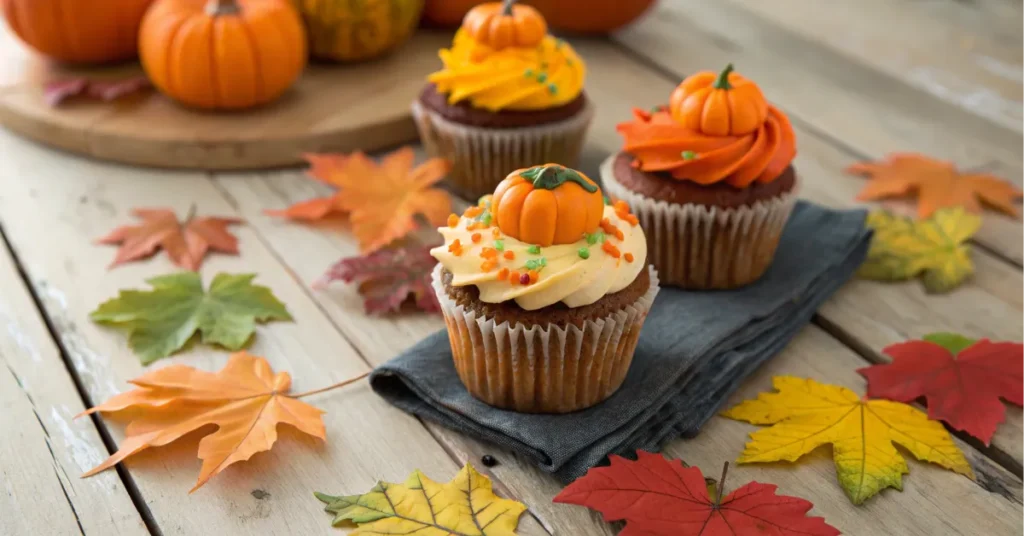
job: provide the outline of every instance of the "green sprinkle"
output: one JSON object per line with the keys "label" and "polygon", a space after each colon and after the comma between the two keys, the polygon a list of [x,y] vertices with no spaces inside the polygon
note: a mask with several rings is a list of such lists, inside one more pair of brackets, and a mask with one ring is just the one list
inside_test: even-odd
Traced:
{"label": "green sprinkle", "polygon": [[605,205],[610,206],[612,205],[611,199],[606,195],[602,197]]}
{"label": "green sprinkle", "polygon": [[537,81],[541,83],[545,83],[547,79],[547,77],[546,73],[541,72],[543,73],[538,74],[537,79]]}
{"label": "green sprinkle", "polygon": [[498,251],[500,252],[504,251],[504,241],[499,239],[494,241],[494,248]]}
{"label": "green sprinkle", "polygon": [[493,216],[491,212],[489,211],[485,211],[480,217],[480,221],[484,223],[486,225],[491,225]]}
{"label": "green sprinkle", "polygon": [[589,248],[584,247],[580,247],[577,252],[579,257],[583,259],[587,259],[590,257],[590,253]]}
{"label": "green sprinkle", "polygon": [[533,76],[533,69],[527,69],[526,72],[523,73],[523,77],[524,76],[528,78],[532,78]]}
{"label": "green sprinkle", "polygon": [[527,248],[527,252],[531,254],[538,254],[542,251],[541,250],[540,246],[536,245],[531,245]]}
{"label": "green sprinkle", "polygon": [[540,260],[540,265],[541,267],[545,267],[547,266],[547,262],[546,257],[542,257],[538,260]]}
{"label": "green sprinkle", "polygon": [[550,93],[553,94],[557,94],[558,89],[556,85],[554,83],[550,84],[549,84],[548,88]]}
{"label": "green sprinkle", "polygon": [[603,243],[605,240],[605,234],[601,231],[594,232],[596,233],[586,235],[586,240],[589,245],[594,245],[598,243]]}
{"label": "green sprinkle", "polygon": [[528,260],[525,264],[526,269],[531,270],[535,270],[540,267],[540,261],[537,259],[530,259],[532,260]]}
{"label": "green sprinkle", "polygon": [[684,151],[681,153],[683,158],[686,160],[693,160],[697,158],[697,154],[696,152],[687,150],[689,151]]}

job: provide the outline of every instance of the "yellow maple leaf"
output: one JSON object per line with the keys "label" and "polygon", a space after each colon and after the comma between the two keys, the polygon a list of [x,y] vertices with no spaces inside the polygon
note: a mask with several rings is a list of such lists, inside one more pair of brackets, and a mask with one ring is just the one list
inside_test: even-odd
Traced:
{"label": "yellow maple leaf", "polygon": [[316,497],[327,505],[325,510],[336,515],[332,523],[336,527],[349,521],[359,526],[351,535],[377,536],[415,533],[419,536],[514,536],[519,518],[526,508],[522,503],[497,497],[493,492],[491,481],[468,464],[449,482],[443,484],[435,482],[417,470],[402,484],[382,482],[363,495],[332,496],[316,492]]}
{"label": "yellow maple leaf", "polygon": [[952,440],[947,430],[938,422],[929,420],[926,414],[906,404],[884,400],[862,400],[851,390],[838,386],[819,383],[813,380],[786,376],[773,377],[773,386],[777,392],[759,394],[757,399],[744,402],[725,412],[723,416],[756,424],[774,426],[751,433],[751,439],[737,461],[742,463],[794,461],[822,445],[831,443],[839,482],[853,503],[857,505],[889,486],[902,491],[902,474],[909,473],[906,461],[894,447],[894,443],[903,447],[919,460],[928,461],[972,478],[974,474],[962,453]]}
{"label": "yellow maple leaf", "polygon": [[875,232],[867,257],[857,273],[862,277],[875,280],[894,281],[910,279],[921,275],[926,290],[930,292],[946,292],[960,285],[975,270],[970,257],[970,247],[964,243],[977,232],[981,224],[981,218],[960,208],[938,210],[931,218],[916,221],[883,211],[874,211],[869,214],[866,223]]}

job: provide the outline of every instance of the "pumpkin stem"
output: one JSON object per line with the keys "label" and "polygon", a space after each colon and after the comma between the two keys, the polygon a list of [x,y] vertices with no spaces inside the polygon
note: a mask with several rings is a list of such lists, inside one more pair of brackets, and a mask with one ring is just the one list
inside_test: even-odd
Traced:
{"label": "pumpkin stem", "polygon": [[236,0],[209,0],[206,6],[206,12],[208,15],[213,17],[231,15],[235,15],[241,12],[241,9]]}
{"label": "pumpkin stem", "polygon": [[733,89],[728,79],[729,75],[733,72],[734,68],[733,64],[729,63],[723,70],[719,75],[713,84],[713,88],[726,90]]}
{"label": "pumpkin stem", "polygon": [[537,166],[519,173],[523,178],[530,180],[533,184],[534,188],[552,190],[560,186],[566,182],[575,182],[590,194],[598,191],[597,186],[584,179],[577,171],[561,166]]}
{"label": "pumpkin stem", "polygon": [[517,0],[504,0],[503,5],[503,16],[513,16],[513,7]]}

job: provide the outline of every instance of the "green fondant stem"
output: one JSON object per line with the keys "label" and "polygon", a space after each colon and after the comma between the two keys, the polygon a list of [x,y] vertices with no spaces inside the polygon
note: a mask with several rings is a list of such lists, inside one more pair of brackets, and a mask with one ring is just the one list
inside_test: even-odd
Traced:
{"label": "green fondant stem", "polygon": [[524,171],[519,175],[533,183],[534,188],[552,190],[560,186],[566,182],[574,182],[590,193],[598,192],[597,186],[584,179],[579,173],[574,170],[560,166],[537,166]]}
{"label": "green fondant stem", "polygon": [[729,63],[723,70],[719,75],[713,84],[713,88],[726,90],[733,89],[728,79],[729,75],[733,72],[734,68],[733,64]]}
{"label": "green fondant stem", "polygon": [[513,16],[513,7],[517,0],[504,0],[503,7],[503,15],[508,16]]}

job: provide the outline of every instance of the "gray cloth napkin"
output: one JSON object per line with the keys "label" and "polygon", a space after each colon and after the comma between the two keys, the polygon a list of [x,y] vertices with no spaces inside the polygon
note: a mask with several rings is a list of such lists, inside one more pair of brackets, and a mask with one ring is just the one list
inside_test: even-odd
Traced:
{"label": "gray cloth napkin", "polygon": [[369,380],[376,393],[403,410],[523,455],[564,482],[577,478],[612,454],[631,455],[638,449],[656,451],[664,442],[679,437],[692,437],[751,372],[782,349],[810,319],[819,306],[852,276],[865,257],[871,232],[864,227],[864,211],[837,211],[800,201],[788,223],[772,266],[758,282],[737,290],[695,292],[663,287],[643,328],[632,366],[622,387],[611,398],[590,409],[564,415],[521,414],[494,408],[474,399],[462,385],[453,366],[447,333],[433,334],[373,372]]}

